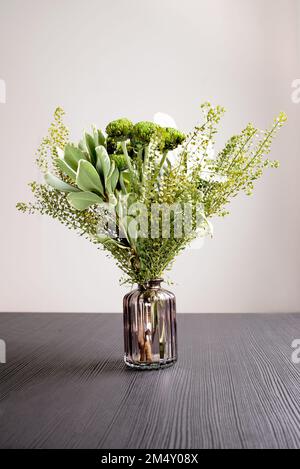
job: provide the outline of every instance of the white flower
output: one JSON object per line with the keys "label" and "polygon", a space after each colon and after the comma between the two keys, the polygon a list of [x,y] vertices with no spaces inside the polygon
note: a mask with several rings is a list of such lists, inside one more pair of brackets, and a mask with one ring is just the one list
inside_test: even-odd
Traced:
{"label": "white flower", "polygon": [[159,112],[158,112],[154,114],[153,118],[153,122],[161,126],[162,127],[170,127],[178,129],[177,128],[177,126],[175,120],[169,115],[165,113]]}

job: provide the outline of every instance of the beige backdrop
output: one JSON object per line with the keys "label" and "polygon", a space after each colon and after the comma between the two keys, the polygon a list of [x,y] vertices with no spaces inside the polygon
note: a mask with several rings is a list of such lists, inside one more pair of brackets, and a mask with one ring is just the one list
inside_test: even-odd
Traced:
{"label": "beige backdrop", "polygon": [[183,130],[188,130],[198,119],[200,102],[209,99],[228,108],[220,136],[220,142],[241,129],[250,119],[264,128],[278,111],[285,110],[289,116],[289,123],[274,143],[273,157],[281,159],[281,170],[269,172],[259,184],[252,199],[242,196],[231,205],[231,216],[214,222],[215,235],[213,240],[207,240],[202,249],[186,251],[176,262],[172,274],[179,312],[300,312],[299,272],[300,268],[299,240],[300,228],[299,197],[300,162],[299,126],[300,105],[291,102],[292,82],[300,76],[299,49],[300,2],[292,0],[0,0],[0,79],[6,84],[6,104],[0,102],[1,200],[1,284],[0,307],[2,311],[57,311],[120,312],[122,297],[127,288],[118,286],[119,271],[109,259],[84,240],[47,218],[25,216],[15,211],[15,202],[31,198],[26,183],[39,176],[33,162],[35,150],[46,131],[56,105],[64,106],[73,138],[78,139],[82,129],[93,123],[103,127],[110,120],[124,115],[134,120],[150,119],[157,110],[171,114]]}

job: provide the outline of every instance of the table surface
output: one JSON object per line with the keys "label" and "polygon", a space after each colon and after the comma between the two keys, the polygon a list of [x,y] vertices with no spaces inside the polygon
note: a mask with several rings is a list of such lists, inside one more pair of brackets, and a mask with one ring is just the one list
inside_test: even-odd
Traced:
{"label": "table surface", "polygon": [[0,338],[6,340],[7,362],[0,365],[0,448],[141,448],[145,449],[252,448],[300,448],[300,365],[293,364],[291,342],[300,336],[300,314],[277,315],[257,314],[210,314],[178,315],[179,347],[179,362],[173,367],[157,371],[138,371],[127,369],[123,363],[123,344],[122,317],[118,314],[33,314],[1,313],[0,318]]}

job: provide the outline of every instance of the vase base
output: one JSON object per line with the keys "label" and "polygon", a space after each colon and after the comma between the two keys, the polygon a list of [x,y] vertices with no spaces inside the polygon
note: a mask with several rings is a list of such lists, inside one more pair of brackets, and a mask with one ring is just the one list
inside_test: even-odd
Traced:
{"label": "vase base", "polygon": [[167,360],[163,360],[156,362],[150,362],[152,363],[146,362],[135,362],[128,360],[128,359],[125,354],[124,359],[124,361],[127,367],[138,370],[155,370],[169,367],[175,364],[177,360],[176,358],[171,359]]}

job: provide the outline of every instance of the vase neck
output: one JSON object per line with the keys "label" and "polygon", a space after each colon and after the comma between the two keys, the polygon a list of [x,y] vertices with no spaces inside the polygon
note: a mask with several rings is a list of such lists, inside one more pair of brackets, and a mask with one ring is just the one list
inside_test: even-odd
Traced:
{"label": "vase neck", "polygon": [[147,289],[157,289],[161,288],[161,284],[163,281],[163,279],[161,278],[157,279],[152,279],[142,284],[139,284],[138,287],[140,289],[146,290]]}

